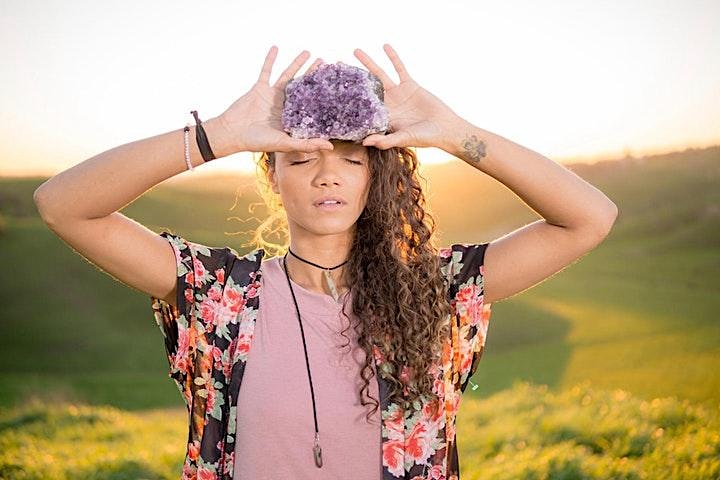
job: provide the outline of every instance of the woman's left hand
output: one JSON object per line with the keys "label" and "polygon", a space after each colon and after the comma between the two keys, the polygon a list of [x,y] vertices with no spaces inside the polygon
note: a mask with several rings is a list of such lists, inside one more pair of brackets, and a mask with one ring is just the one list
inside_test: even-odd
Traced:
{"label": "woman's left hand", "polygon": [[400,84],[395,84],[389,77],[369,56],[359,49],[354,50],[354,54],[367,69],[381,80],[385,89],[384,102],[389,114],[389,134],[371,134],[362,141],[363,145],[376,147],[383,150],[393,147],[441,147],[454,123],[460,121],[459,117],[437,97],[417,84],[410,76],[396,52],[388,43],[383,47],[399,76]]}

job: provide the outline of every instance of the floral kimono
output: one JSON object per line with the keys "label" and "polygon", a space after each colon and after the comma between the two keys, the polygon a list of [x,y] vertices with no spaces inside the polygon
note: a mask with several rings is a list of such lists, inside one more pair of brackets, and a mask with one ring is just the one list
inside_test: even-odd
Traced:
{"label": "floral kimono", "polygon": [[[190,242],[179,236],[164,231],[160,234],[172,245],[177,263],[177,308],[156,297],[151,297],[154,318],[163,333],[169,366],[169,374],[180,390],[188,409],[190,423],[182,479],[233,480],[237,398],[251,344],[260,301],[263,249],[257,249],[241,257],[231,247],[217,248]],[[390,403],[388,397],[390,383],[384,377],[384,354],[377,346],[373,347],[381,413],[382,480],[459,480],[459,468],[455,420],[462,395],[483,353],[491,309],[483,300],[484,256],[488,243],[480,244],[454,244],[438,251],[453,313],[445,320],[451,323],[451,333],[444,346],[441,364],[434,365],[429,371],[434,377],[433,398],[423,403]],[[440,402],[440,408],[436,415],[433,407]]]}

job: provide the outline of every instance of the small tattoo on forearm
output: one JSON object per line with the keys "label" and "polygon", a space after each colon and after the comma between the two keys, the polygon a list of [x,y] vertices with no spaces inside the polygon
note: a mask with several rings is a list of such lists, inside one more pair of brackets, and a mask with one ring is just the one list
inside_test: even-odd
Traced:
{"label": "small tattoo on forearm", "polygon": [[472,162],[477,164],[482,158],[486,157],[486,144],[475,135],[471,135],[465,139],[463,143],[463,149],[465,158]]}

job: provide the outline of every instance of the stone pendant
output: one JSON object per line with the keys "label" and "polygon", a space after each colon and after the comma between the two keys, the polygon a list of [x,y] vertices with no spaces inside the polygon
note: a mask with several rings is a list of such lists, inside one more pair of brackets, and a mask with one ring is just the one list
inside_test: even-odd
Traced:
{"label": "stone pendant", "polygon": [[315,440],[315,444],[313,448],[314,457],[315,463],[318,468],[322,468],[322,451],[319,442],[319,435],[320,434],[316,433]]}
{"label": "stone pendant", "polygon": [[339,295],[336,287],[329,270],[323,270],[326,281],[331,292],[331,295],[337,303],[339,299]]}

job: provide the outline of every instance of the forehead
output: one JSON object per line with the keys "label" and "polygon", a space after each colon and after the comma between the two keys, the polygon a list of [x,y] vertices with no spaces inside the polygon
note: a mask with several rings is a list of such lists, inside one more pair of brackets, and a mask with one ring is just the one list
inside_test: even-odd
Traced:
{"label": "forehead", "polygon": [[301,159],[320,154],[329,155],[351,155],[357,157],[368,157],[368,148],[361,144],[357,144],[351,141],[331,140],[331,142],[334,146],[333,151],[325,150],[321,150],[308,153],[299,151],[285,152],[276,152],[277,157],[289,160]]}

